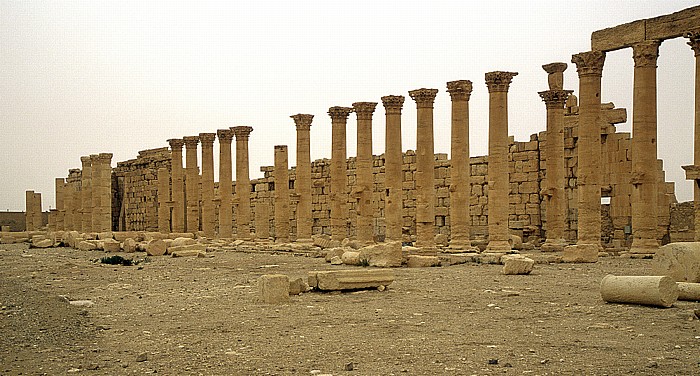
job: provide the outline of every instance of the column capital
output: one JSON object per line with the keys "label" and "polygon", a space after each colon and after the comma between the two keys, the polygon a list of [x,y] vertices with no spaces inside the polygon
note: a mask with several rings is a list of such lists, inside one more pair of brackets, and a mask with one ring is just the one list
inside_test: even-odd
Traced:
{"label": "column capital", "polygon": [[218,131],[217,129],[217,134],[219,141],[220,145],[222,143],[231,143],[231,142],[233,138],[233,131],[230,130],[232,129],[219,129]]}
{"label": "column capital", "polygon": [[438,89],[432,89],[422,88],[410,91],[409,92],[409,96],[416,102],[417,108],[432,108],[434,103],[435,98],[438,92]]}
{"label": "column capital", "polygon": [[83,165],[84,165],[88,164],[92,162],[92,156],[81,156],[80,159]]}
{"label": "column capital", "polygon": [[472,92],[473,88],[472,81],[468,80],[459,80],[447,82],[447,90],[451,97],[452,101],[455,101],[459,100],[464,101],[468,101]]}
{"label": "column capital", "polygon": [[542,65],[542,67],[548,74],[548,82],[550,90],[563,90],[563,72],[567,69],[568,65],[563,62],[555,62],[548,64]]}
{"label": "column capital", "polygon": [[485,73],[485,79],[486,83],[489,93],[496,92],[507,92],[509,88],[512,78],[519,74],[517,72],[494,71]]}
{"label": "column capital", "polygon": [[288,148],[288,146],[286,145],[275,145],[274,148],[275,151],[286,151]]}
{"label": "column capital", "polygon": [[635,67],[650,67],[657,68],[657,59],[659,55],[659,48],[660,42],[656,40],[650,40],[638,43],[633,46],[633,58],[635,63]]}
{"label": "column capital", "polygon": [[599,51],[589,51],[572,55],[572,63],[576,64],[579,77],[586,76],[602,76],[602,72],[605,59],[605,52]]}
{"label": "column capital", "polygon": [[314,115],[310,114],[296,114],[296,115],[289,116],[294,120],[297,130],[309,130],[311,126],[311,125]]}
{"label": "column capital", "polygon": [[358,119],[359,120],[371,120],[377,104],[377,102],[356,102],[352,104],[352,105]]}
{"label": "column capital", "polygon": [[113,155],[112,153],[101,153],[97,155],[95,159],[103,163],[111,164],[111,162]]}
{"label": "column capital", "polygon": [[563,109],[566,102],[569,96],[573,91],[571,90],[546,90],[538,93],[545,103],[547,108],[548,109],[552,108],[559,109]]}
{"label": "column capital", "polygon": [[182,139],[168,139],[167,141],[173,151],[177,149],[177,150],[181,150],[184,145],[184,140]]}
{"label": "column capital", "polygon": [[184,136],[183,139],[186,149],[193,148],[197,148],[197,146],[199,142],[199,137],[197,136]]}
{"label": "column capital", "polygon": [[684,36],[690,40],[687,43],[695,53],[695,56],[700,56],[700,30],[696,30],[694,31],[690,31],[685,33]]}
{"label": "column capital", "polygon": [[209,147],[213,147],[213,143],[214,143],[216,135],[216,133],[200,133],[199,135],[199,139],[201,142],[203,147],[207,146]]}
{"label": "column capital", "polygon": [[353,108],[347,107],[334,106],[329,108],[328,113],[332,120],[346,120],[350,113],[353,112]]}
{"label": "column capital", "polygon": [[401,112],[405,98],[404,96],[396,95],[385,96],[381,97],[382,102],[384,107],[387,114],[401,114]]}
{"label": "column capital", "polygon": [[250,134],[253,130],[253,128],[249,126],[236,126],[230,128],[237,140],[241,139],[240,140],[244,141],[249,139]]}

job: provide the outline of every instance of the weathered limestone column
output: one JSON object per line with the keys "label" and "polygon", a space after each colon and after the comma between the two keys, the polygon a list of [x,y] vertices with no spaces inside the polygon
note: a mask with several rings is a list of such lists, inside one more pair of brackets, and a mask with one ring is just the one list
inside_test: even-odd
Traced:
{"label": "weathered limestone column", "polygon": [[336,107],[329,108],[328,113],[331,118],[332,124],[332,145],[331,168],[330,174],[331,182],[331,189],[329,198],[331,205],[331,236],[333,240],[341,241],[347,237],[347,198],[346,193],[347,181],[346,142],[346,128],[347,118],[354,109],[347,107]]}
{"label": "weathered limestone column", "polygon": [[185,142],[181,139],[169,139],[168,141],[171,148],[171,156],[172,160],[171,164],[172,194],[172,202],[171,204],[173,208],[172,215],[172,231],[181,233],[185,231],[185,198],[183,174],[182,155],[182,148]]}
{"label": "weathered limestone column", "polygon": [[290,229],[289,186],[288,163],[288,149],[286,145],[278,145],[274,147],[274,180],[275,184],[274,203],[275,233],[275,242],[280,243],[285,243],[290,241]]}
{"label": "weathered limestone column", "polygon": [[92,232],[92,207],[93,209],[92,200],[92,164],[94,155],[82,156],[80,158],[82,163],[81,184],[81,205],[80,214],[81,212],[79,231],[84,232]]}
{"label": "weathered limestone column", "polygon": [[65,178],[55,178],[55,187],[56,214],[56,220],[55,225],[56,231],[64,231],[65,229],[64,219],[65,215]]}
{"label": "weathered limestone column", "polygon": [[386,117],[385,140],[385,186],[386,190],[385,203],[385,214],[386,232],[385,239],[387,242],[394,241],[402,241],[403,213],[403,205],[402,184],[403,180],[402,171],[403,158],[402,151],[401,122],[401,111],[405,100],[404,96],[383,96],[381,99],[385,108]]}
{"label": "weathered limestone column", "polygon": [[447,90],[450,94],[452,103],[451,124],[451,183],[449,188],[450,194],[450,237],[449,248],[457,250],[466,250],[472,248],[470,237],[470,215],[471,177],[469,143],[469,101],[472,90],[472,83],[469,79],[447,82]]}
{"label": "weathered limestone column", "polygon": [[257,199],[255,203],[255,218],[256,238],[260,240],[266,240],[270,238],[270,228],[269,219],[270,221],[269,204],[261,199]]}
{"label": "weathered limestone column", "polygon": [[183,136],[186,151],[185,160],[186,165],[185,169],[186,207],[186,232],[195,233],[199,231],[199,171],[197,159],[197,149],[199,141],[199,136]]}
{"label": "weathered limestone column", "polygon": [[253,130],[253,127],[243,126],[231,127],[236,139],[236,195],[238,204],[236,221],[237,225],[237,239],[251,239],[250,227],[251,217],[251,203],[250,196],[251,190],[249,174],[249,162],[248,143],[250,134]]}
{"label": "weathered limestone column", "polygon": [[357,117],[357,146],[356,169],[356,180],[353,195],[358,201],[357,209],[358,213],[356,228],[356,232],[357,240],[364,245],[374,242],[373,210],[372,205],[373,177],[372,168],[373,167],[372,140],[372,117],[377,104],[376,102],[357,102],[353,104],[353,109]]}
{"label": "weathered limestone column", "polygon": [[233,186],[232,175],[231,152],[231,140],[233,140],[233,131],[229,129],[220,129],[215,132],[219,140],[219,238],[230,238],[233,230]]}
{"label": "weathered limestone column", "polygon": [[695,241],[700,241],[700,212],[700,31],[686,33],[685,37],[689,39],[688,44],[694,52],[696,65],[695,74],[695,108],[694,131],[694,161],[692,166],[686,166],[682,167],[686,170],[686,180],[694,180],[694,202],[695,224]]}
{"label": "weathered limestone column", "polygon": [[657,105],[656,65],[660,43],[656,41],[644,41],[633,46],[634,70],[633,108],[632,167],[632,191],[631,200],[633,241],[630,249],[630,253],[655,253],[659,246],[657,238],[657,210],[658,193],[657,186]]}
{"label": "weathered limestone column", "polygon": [[[111,204],[112,202],[111,179],[111,165],[112,153],[100,153],[93,161],[94,164],[96,160],[96,168],[93,168],[93,191],[97,195],[93,194],[93,231],[98,232],[108,232],[112,230]],[[95,170],[98,173],[95,175]]]}
{"label": "weathered limestone column", "polygon": [[565,193],[564,129],[564,106],[572,90],[563,90],[563,73],[567,68],[567,63],[552,63],[542,66],[548,74],[549,90],[540,92],[539,93],[546,105],[547,115],[547,124],[545,153],[546,165],[546,179],[541,194],[547,202],[546,219],[546,240],[541,247],[542,251],[562,251],[566,244],[565,235],[567,208]]}
{"label": "weathered limestone column", "polygon": [[32,231],[39,230],[42,225],[42,220],[41,193],[36,193],[30,190],[25,192],[25,231]]}
{"label": "weathered limestone column", "polygon": [[64,194],[64,213],[63,218],[65,231],[71,231],[75,229],[74,222],[74,208],[73,197],[75,188],[73,184],[66,183],[63,190]]}
{"label": "weathered limestone column", "polygon": [[92,174],[91,183],[91,220],[90,227],[92,232],[99,232],[101,217],[101,202],[103,191],[101,184],[104,184],[102,176],[104,167],[102,166],[102,162],[99,155],[91,155],[91,170]]}
{"label": "weathered limestone column", "polygon": [[409,92],[409,96],[416,102],[417,110],[416,178],[416,247],[427,249],[435,248],[434,209],[435,201],[434,166],[435,162],[434,149],[433,120],[433,105],[438,89],[418,89]]}
{"label": "weathered limestone column", "polygon": [[[290,116],[295,122],[297,134],[295,193],[298,197],[296,216],[297,231],[296,242],[311,242],[313,220],[312,213],[312,191],[311,168],[310,145],[310,128],[314,115],[308,114],[299,114]],[[256,204],[256,212],[258,207]]]}
{"label": "weathered limestone column", "polygon": [[579,105],[578,174],[577,178],[578,196],[578,238],[577,245],[595,245],[600,250],[601,232],[601,195],[599,171],[601,160],[601,142],[599,121],[601,108],[601,78],[606,53],[599,51],[590,51],[573,55],[572,62],[577,65],[577,70],[579,77]]}
{"label": "weathered limestone column", "polygon": [[171,201],[170,196],[170,175],[168,169],[164,167],[160,167],[157,172],[158,190],[157,194],[158,196],[158,231],[161,233],[170,233],[170,207],[169,202]]}
{"label": "weathered limestone column", "polygon": [[206,238],[213,238],[215,235],[215,229],[216,217],[214,201],[214,168],[213,145],[216,135],[215,133],[200,133],[199,137],[202,147],[201,154],[202,152],[202,229]]}
{"label": "weathered limestone column", "polygon": [[507,94],[512,78],[518,74],[517,72],[494,71],[485,74],[485,79],[489,94],[489,143],[488,166],[488,222],[489,242],[487,246],[487,251],[506,251],[511,250],[508,222],[509,208],[509,196],[510,190],[509,183],[508,150],[509,145],[508,122]]}

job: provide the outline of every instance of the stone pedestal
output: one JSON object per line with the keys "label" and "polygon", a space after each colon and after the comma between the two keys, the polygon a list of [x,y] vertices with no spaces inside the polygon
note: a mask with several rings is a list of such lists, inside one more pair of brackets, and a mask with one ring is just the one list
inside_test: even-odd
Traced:
{"label": "stone pedestal", "polygon": [[[694,53],[696,66],[695,73],[695,107],[694,130],[694,166],[700,166],[700,31],[686,33],[686,38],[688,38],[688,44],[692,49]],[[700,173],[694,180],[694,201],[695,223],[695,240],[700,242],[700,213]]]}
{"label": "stone pedestal", "polygon": [[447,90],[451,96],[452,104],[451,127],[451,185],[449,186],[450,196],[450,235],[449,248],[457,250],[467,250],[472,249],[470,237],[470,202],[471,190],[470,179],[469,130],[469,101],[472,90],[472,82],[467,80],[447,82]]}
{"label": "stone pedestal", "polygon": [[385,108],[386,117],[385,144],[385,206],[384,208],[386,228],[385,241],[402,241],[403,209],[403,203],[402,184],[403,180],[402,171],[403,158],[402,153],[401,120],[401,113],[403,104],[405,100],[404,96],[384,96],[381,99]]}
{"label": "stone pedestal", "polygon": [[490,252],[507,251],[511,250],[510,239],[508,224],[510,186],[509,185],[508,149],[509,145],[508,126],[507,92],[512,79],[518,72],[508,72],[496,71],[484,74],[489,94],[489,144],[488,167],[488,225],[489,241],[486,250]]}
{"label": "stone pedestal", "polygon": [[601,107],[601,83],[602,71],[606,53],[598,51],[590,51],[572,55],[572,63],[576,64],[579,77],[579,86],[578,171],[577,181],[578,191],[578,239],[577,244],[582,245],[594,244],[600,248],[601,234],[601,192],[599,171],[601,162],[601,131],[599,122]]}
{"label": "stone pedestal", "polygon": [[166,167],[159,168],[157,173],[158,183],[158,190],[157,194],[158,200],[158,231],[161,233],[169,233],[170,231],[170,178],[169,173]]}
{"label": "stone pedestal", "polygon": [[346,129],[347,117],[354,109],[347,107],[336,107],[329,108],[328,113],[332,121],[332,149],[330,179],[331,179],[331,189],[329,197],[331,205],[331,234],[332,240],[341,241],[348,236],[347,227],[347,200],[346,189],[347,185],[346,138]]}
{"label": "stone pedestal", "polygon": [[435,233],[434,225],[435,221],[434,207],[435,203],[434,168],[435,163],[434,148],[433,119],[433,105],[438,89],[423,89],[409,91],[409,96],[416,102],[417,108],[416,171],[415,175],[416,189],[416,246],[428,250],[435,248],[435,243],[434,239]]}
{"label": "stone pedestal", "polygon": [[199,137],[202,147],[201,153],[202,157],[202,177],[201,181],[202,199],[202,230],[207,238],[215,238],[215,232],[216,217],[214,199],[214,168],[213,145],[216,135],[215,133],[200,133]]}
{"label": "stone pedestal", "polygon": [[372,206],[373,176],[372,169],[373,165],[372,156],[372,116],[377,104],[376,102],[357,102],[352,105],[357,117],[357,146],[356,169],[356,182],[354,188],[353,195],[357,202],[357,209],[358,215],[356,227],[356,236],[358,241],[364,245],[374,242],[374,234],[373,217],[374,211]]}
{"label": "stone pedestal", "polygon": [[[296,242],[312,242],[312,227],[313,223],[312,210],[312,192],[311,169],[310,144],[310,128],[314,115],[306,114],[298,114],[290,117],[294,120],[296,127],[297,140],[296,147],[296,177],[294,190],[298,200],[296,211],[296,225],[297,229],[296,238]],[[256,204],[256,213],[258,208]]]}
{"label": "stone pedestal", "polygon": [[172,232],[182,233],[185,232],[185,200],[184,183],[182,149],[184,142],[182,139],[169,139],[168,142],[171,148],[171,158],[172,202]]}
{"label": "stone pedestal", "polygon": [[289,186],[288,163],[288,149],[286,145],[278,145],[274,147],[274,179],[275,185],[274,200],[275,236],[275,241],[279,243],[285,243],[290,241],[290,229]]}
{"label": "stone pedestal", "polygon": [[251,207],[250,192],[251,190],[249,172],[249,162],[248,143],[250,134],[253,130],[253,127],[243,126],[231,127],[236,139],[236,196],[238,204],[236,214],[237,233],[236,236],[239,239],[251,239],[250,227],[251,217]]}
{"label": "stone pedestal", "polygon": [[185,169],[186,178],[185,182],[186,192],[186,232],[195,233],[199,231],[199,195],[200,191],[199,184],[199,170],[197,162],[197,148],[199,141],[199,136],[183,136],[186,152],[185,159],[186,165]]}
{"label": "stone pedestal", "polygon": [[233,198],[232,193],[232,169],[231,148],[233,133],[230,129],[221,129],[217,131],[220,149],[219,162],[219,228],[219,237],[224,238],[232,238],[232,202]]}
{"label": "stone pedestal", "polygon": [[93,155],[89,156],[81,156],[82,167],[81,182],[81,201],[80,203],[81,207],[80,211],[81,215],[80,219],[81,223],[79,228],[81,232],[92,232],[92,207],[93,209],[92,200],[92,168],[93,158],[97,155]]}

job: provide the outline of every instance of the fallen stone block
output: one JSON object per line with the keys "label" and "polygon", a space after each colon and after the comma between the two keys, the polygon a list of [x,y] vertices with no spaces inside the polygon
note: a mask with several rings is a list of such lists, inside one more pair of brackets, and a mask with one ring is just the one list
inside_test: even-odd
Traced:
{"label": "fallen stone block", "polygon": [[433,267],[440,266],[440,259],[436,256],[409,255],[407,258],[407,266],[410,268],[429,267]]}
{"label": "fallen stone block", "polygon": [[138,243],[132,238],[127,238],[122,242],[121,246],[124,251],[124,252],[131,253],[136,252]]}
{"label": "fallen stone block", "polygon": [[111,232],[101,232],[96,234],[96,239],[100,240],[113,239],[113,233]]}
{"label": "fallen stone block", "polygon": [[364,247],[359,250],[359,256],[360,262],[365,259],[369,266],[376,267],[400,267],[402,264],[403,258],[401,242],[395,241],[393,242],[379,243]]}
{"label": "fallen stone block", "polygon": [[314,245],[323,249],[332,247],[331,246],[332,242],[329,236],[327,235],[313,235],[312,237],[313,241],[313,245]]}
{"label": "fallen stone block", "polygon": [[524,256],[520,255],[505,255],[500,259],[503,264],[503,274],[508,275],[524,275],[529,274],[532,272],[534,264],[534,260]]}
{"label": "fallen stone block", "polygon": [[290,285],[289,279],[286,275],[278,274],[272,275],[264,275],[259,278],[258,283],[259,294],[262,302],[269,304],[274,304],[285,303],[289,301]]}
{"label": "fallen stone block", "polygon": [[173,239],[173,240],[179,238],[187,238],[194,239],[195,237],[196,236],[192,233],[170,233],[169,235],[168,233],[168,238]]}
{"label": "fallen stone block", "polygon": [[289,281],[289,294],[292,295],[298,295],[305,292],[309,290],[309,285],[305,282],[303,278],[299,277],[300,278],[296,278]]}
{"label": "fallen stone block", "polygon": [[347,251],[342,254],[341,259],[344,264],[349,265],[360,265],[361,263],[360,256],[359,258],[360,253],[357,251]]}
{"label": "fallen stone block", "polygon": [[334,247],[332,248],[327,249],[325,257],[326,262],[330,262],[330,260],[334,257],[341,257],[344,253],[348,251],[352,251],[352,248]]}
{"label": "fallen stone block", "polygon": [[331,258],[330,263],[332,265],[342,265],[343,263],[342,259],[338,256],[335,256]]}
{"label": "fallen stone block", "polygon": [[576,245],[566,246],[563,251],[562,256],[562,260],[566,263],[593,263],[597,262],[598,258],[598,254],[601,249],[600,245],[594,244],[578,244]]}
{"label": "fallen stone block", "polygon": [[314,271],[309,272],[308,284],[312,287],[320,290],[329,291],[335,291],[377,288],[381,287],[384,288],[392,283],[395,279],[394,272],[390,269],[361,269],[359,270]]}
{"label": "fallen stone block", "polygon": [[53,240],[49,239],[43,239],[35,241],[35,239],[32,239],[32,243],[31,246],[37,248],[48,248],[53,246],[54,244]]}
{"label": "fallen stone block", "polygon": [[478,263],[487,264],[495,264],[493,265],[501,264],[501,258],[507,253],[493,252],[486,252],[479,254],[476,258]]}
{"label": "fallen stone block", "polygon": [[671,307],[678,297],[679,293],[676,283],[673,279],[667,276],[621,276],[607,275],[602,279],[601,286],[601,296],[604,301],[614,303],[626,303],[664,307]]}
{"label": "fallen stone block", "polygon": [[667,275],[677,282],[683,282],[700,283],[700,242],[684,242],[680,243],[670,243],[661,247],[656,253],[652,262],[652,274],[659,275]]}
{"label": "fallen stone block", "polygon": [[137,232],[133,231],[123,231],[121,232],[114,232],[112,233],[115,240],[122,242],[128,238],[136,239],[139,237],[138,236]]}
{"label": "fallen stone block", "polygon": [[77,244],[77,249],[83,251],[88,251],[97,250],[98,246],[95,241],[84,240]]}
{"label": "fallen stone block", "polygon": [[170,253],[172,257],[206,257],[206,252],[203,250],[198,250],[192,249],[190,250],[181,250],[175,251]]}
{"label": "fallen stone block", "polygon": [[678,300],[691,301],[700,301],[700,283],[677,282],[678,292],[679,290]]}
{"label": "fallen stone block", "polygon": [[438,255],[438,257],[442,266],[446,266],[463,264],[472,262],[476,262],[479,254],[472,252],[465,253],[456,253],[442,254]]}
{"label": "fallen stone block", "polygon": [[154,239],[149,241],[146,247],[146,252],[148,256],[161,256],[165,254],[167,249],[166,243],[160,239]]}
{"label": "fallen stone block", "polygon": [[510,246],[511,244],[511,249],[520,250],[523,248],[523,244],[522,239],[520,236],[511,234],[509,240]]}
{"label": "fallen stone block", "polygon": [[180,237],[174,239],[171,244],[171,247],[177,247],[190,245],[197,244],[197,241],[191,238]]}
{"label": "fallen stone block", "polygon": [[102,247],[105,252],[117,252],[121,251],[121,244],[117,241],[111,238],[102,241]]}
{"label": "fallen stone block", "polygon": [[357,250],[362,247],[361,246],[358,240],[353,240],[346,238],[341,242],[341,243],[341,245],[339,246],[343,247],[352,248],[353,250]]}

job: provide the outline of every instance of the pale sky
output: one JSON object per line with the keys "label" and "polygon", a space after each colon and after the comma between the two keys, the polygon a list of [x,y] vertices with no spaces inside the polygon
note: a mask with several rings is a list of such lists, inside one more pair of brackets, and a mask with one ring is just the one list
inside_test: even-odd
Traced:
{"label": "pale sky", "polygon": [[[0,1],[0,195],[0,210],[24,210],[24,190],[41,191],[44,210],[55,207],[54,178],[67,176],[69,168],[80,168],[80,156],[109,151],[114,154],[112,165],[136,157],[139,150],[168,146],[166,140],[239,125],[253,126],[250,142],[250,177],[262,177],[258,167],[273,165],[274,145],[289,145],[290,166],[295,165],[296,130],[290,115],[304,112],[316,115],[311,130],[311,159],[330,158],[331,121],[326,112],[330,106],[348,106],[357,101],[379,102],[373,124],[373,152],[380,155],[384,150],[384,113],[380,96],[404,94],[403,149],[415,149],[416,111],[407,91],[424,87],[440,89],[435,104],[435,151],[449,153],[450,101],[445,82],[467,78],[475,83],[470,102],[470,142],[472,156],[487,154],[488,97],[483,74],[496,70],[517,71],[509,92],[509,133],[524,142],[531,134],[545,130],[545,106],[536,92],[547,89],[547,77],[541,65],[558,61],[569,63],[564,86],[578,94],[578,78],[570,55],[590,50],[590,36],[593,31],[640,19],[671,13],[696,5],[697,1],[618,1],[221,1],[161,2],[127,1]],[[675,181],[679,201],[692,200],[692,183],[685,181],[681,165],[693,163],[694,55],[683,38],[663,42],[658,63],[658,98],[659,158],[664,159],[667,181]],[[631,49],[608,53],[603,74],[602,100],[628,109],[628,122],[617,127],[622,131],[631,131],[633,66]],[[354,114],[348,118],[348,156],[356,155],[356,120]],[[215,142],[215,162],[218,167],[218,142]]]}

